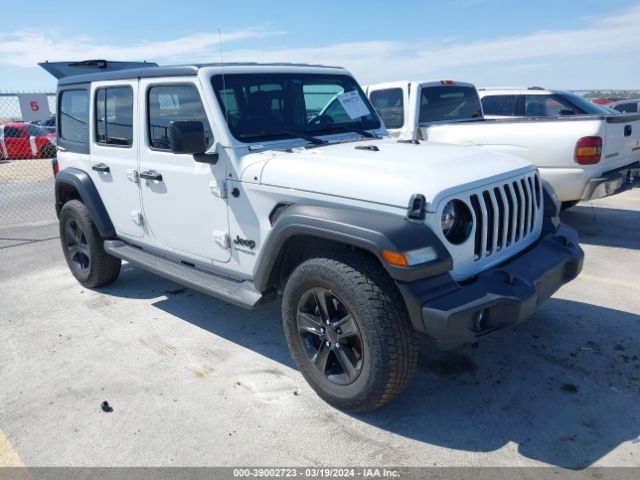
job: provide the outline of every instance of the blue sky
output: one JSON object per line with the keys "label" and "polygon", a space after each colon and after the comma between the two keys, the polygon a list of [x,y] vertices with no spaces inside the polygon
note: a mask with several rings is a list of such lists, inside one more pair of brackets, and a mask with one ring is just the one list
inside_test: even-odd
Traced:
{"label": "blue sky", "polygon": [[547,1],[462,0],[380,1],[358,2],[325,0],[317,2],[291,1],[160,1],[110,0],[105,2],[33,0],[21,3],[13,15],[4,7],[0,35],[0,91],[15,90],[29,91],[54,90],[55,81],[34,64],[44,60],[78,60],[90,58],[104,58],[118,60],[152,60],[162,64],[219,61],[218,28],[223,32],[224,61],[284,61],[318,63],[344,66],[353,72],[361,83],[407,79],[430,80],[449,78],[473,82],[479,86],[542,85],[552,88],[580,89],[597,88],[640,88],[640,1],[622,0]]}

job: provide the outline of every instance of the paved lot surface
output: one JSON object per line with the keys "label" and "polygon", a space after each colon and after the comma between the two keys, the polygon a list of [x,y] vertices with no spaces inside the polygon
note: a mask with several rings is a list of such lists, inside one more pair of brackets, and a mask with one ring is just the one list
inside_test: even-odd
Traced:
{"label": "paved lot surface", "polygon": [[[278,302],[248,313],[127,266],[116,284],[99,291],[84,290],[68,273],[56,240],[8,242],[0,246],[0,465],[56,466],[275,465],[505,466],[546,465],[579,468],[595,465],[640,466],[640,188],[615,197],[577,207],[564,215],[565,221],[578,229],[588,258],[581,278],[557,292],[527,324],[472,348],[446,354],[422,350],[418,375],[406,393],[380,411],[364,415],[346,415],[327,406],[312,392],[292,365],[282,334]],[[19,237],[20,231],[0,228],[0,238]],[[114,407],[111,414],[99,409],[105,399]]]}

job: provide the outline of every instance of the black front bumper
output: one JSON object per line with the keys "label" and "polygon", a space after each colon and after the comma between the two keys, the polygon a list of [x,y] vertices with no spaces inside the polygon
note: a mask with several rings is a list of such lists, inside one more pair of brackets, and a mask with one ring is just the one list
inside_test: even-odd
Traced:
{"label": "black front bumper", "polygon": [[472,343],[487,335],[520,323],[533,314],[537,307],[563,285],[577,276],[582,268],[584,254],[577,241],[577,232],[563,224],[556,232],[546,234],[535,244],[522,254],[497,267],[484,271],[468,283],[462,284],[455,282],[448,274],[416,282],[398,285],[406,301],[414,328],[431,336],[444,350]]}

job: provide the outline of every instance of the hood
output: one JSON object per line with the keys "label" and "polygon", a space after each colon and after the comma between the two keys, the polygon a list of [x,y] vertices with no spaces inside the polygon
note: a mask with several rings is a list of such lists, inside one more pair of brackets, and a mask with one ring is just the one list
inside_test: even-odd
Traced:
{"label": "hood", "polygon": [[406,208],[412,195],[419,193],[425,196],[430,205],[429,210],[443,198],[457,192],[473,189],[534,170],[534,166],[530,162],[519,157],[487,151],[474,146],[463,146],[425,142],[418,144],[401,143],[387,138],[343,143],[305,149],[294,149],[290,152],[273,150],[249,155],[244,158],[258,168],[249,168],[243,173],[242,180],[280,187]]}

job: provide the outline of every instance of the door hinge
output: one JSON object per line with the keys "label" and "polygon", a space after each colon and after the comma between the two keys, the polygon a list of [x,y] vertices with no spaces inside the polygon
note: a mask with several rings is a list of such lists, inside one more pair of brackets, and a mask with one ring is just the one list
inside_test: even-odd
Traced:
{"label": "door hinge", "polygon": [[215,195],[220,198],[225,198],[227,197],[227,193],[226,182],[222,182],[220,185],[216,180],[212,180],[209,184],[210,191]]}
{"label": "door hinge", "polygon": [[131,211],[131,218],[134,223],[139,226],[143,226],[143,217],[141,212],[136,210],[137,211]]}
{"label": "door hinge", "polygon": [[214,231],[214,239],[216,243],[224,249],[229,249],[230,247],[230,238],[228,234],[228,233],[221,231]]}
{"label": "door hinge", "polygon": [[134,169],[127,169],[126,172],[127,178],[131,181],[135,183],[137,183],[139,182],[139,178],[138,171]]}

